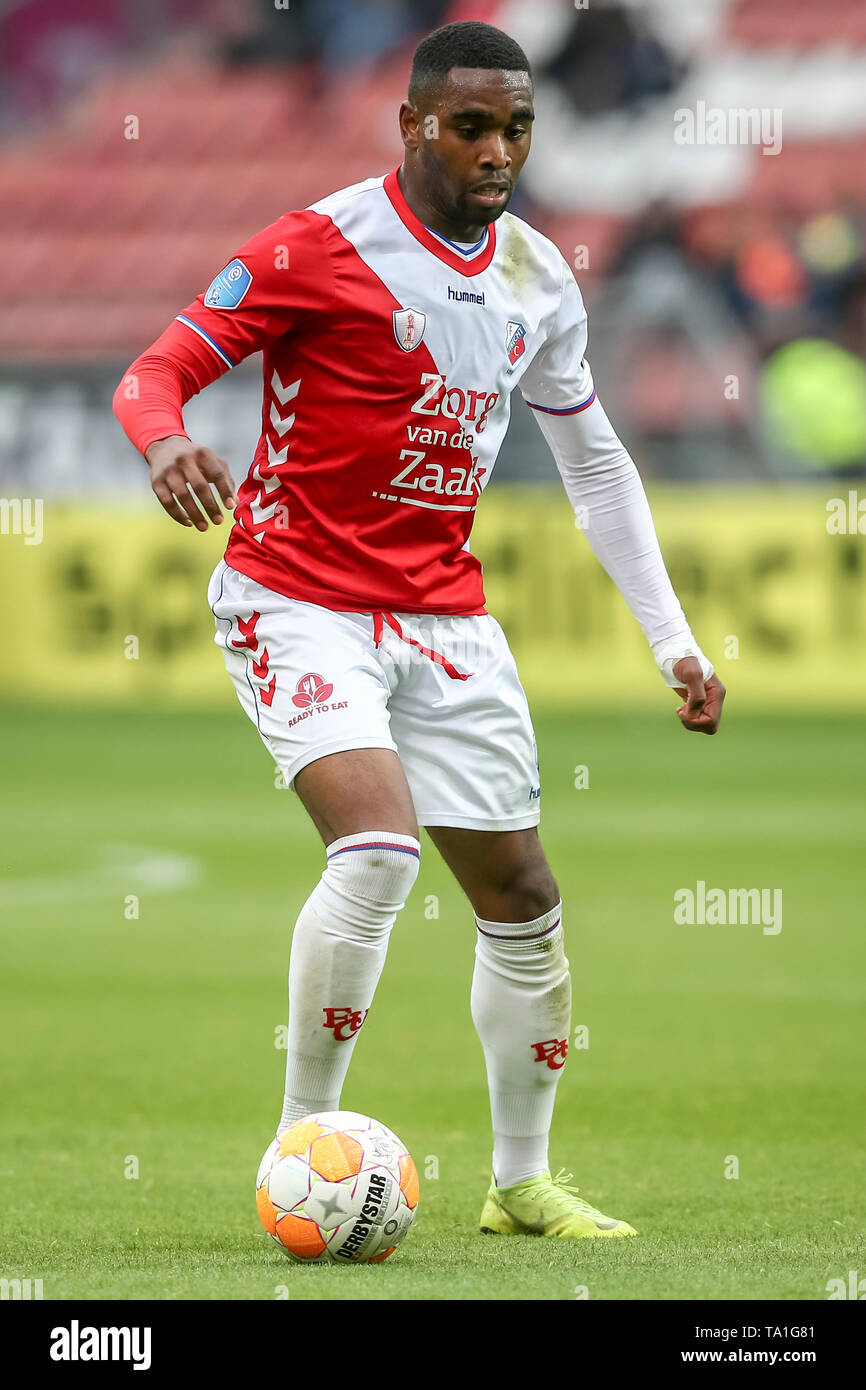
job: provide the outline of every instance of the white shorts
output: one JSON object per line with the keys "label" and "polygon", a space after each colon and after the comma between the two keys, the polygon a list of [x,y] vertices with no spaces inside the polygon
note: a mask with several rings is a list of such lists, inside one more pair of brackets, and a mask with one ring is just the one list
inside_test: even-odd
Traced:
{"label": "white shorts", "polygon": [[540,786],[536,742],[527,701],[503,629],[491,615],[459,616],[337,611],[280,595],[219,562],[212,576],[207,594],[216,620],[216,637],[240,701],[289,787],[303,767],[323,756],[345,750],[378,747],[395,750],[404,768],[419,824],[496,831],[530,828],[540,820]]}

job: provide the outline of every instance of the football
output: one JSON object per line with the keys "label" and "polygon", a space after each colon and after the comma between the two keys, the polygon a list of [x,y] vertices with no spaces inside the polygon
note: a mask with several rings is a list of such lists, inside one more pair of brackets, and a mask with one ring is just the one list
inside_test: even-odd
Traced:
{"label": "football", "polygon": [[411,1155],[394,1133],[378,1121],[355,1112],[341,1111],[312,1114],[294,1123],[270,1144],[261,1162],[255,1187],[258,1213],[268,1234],[290,1258],[303,1263],[378,1263],[388,1258],[408,1233],[418,1208],[419,1180]]}

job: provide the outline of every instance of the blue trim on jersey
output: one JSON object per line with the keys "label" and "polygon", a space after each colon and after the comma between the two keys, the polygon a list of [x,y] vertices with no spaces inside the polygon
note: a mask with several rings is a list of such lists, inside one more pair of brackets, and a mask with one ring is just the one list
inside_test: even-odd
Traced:
{"label": "blue trim on jersey", "polygon": [[190,328],[210,345],[220,358],[232,369],[236,364],[211,336],[195,322],[182,314],[178,314],[176,318]]}
{"label": "blue trim on jersey", "polygon": [[475,245],[468,248],[462,247],[458,244],[449,240],[449,239],[423,224],[430,233],[443,243],[452,249],[458,254],[466,258],[471,257],[478,253],[489,237],[489,228],[487,228],[481,238]]}
{"label": "blue trim on jersey", "polygon": [[584,402],[578,406],[562,409],[555,409],[536,404],[529,401],[526,402],[532,409],[556,415],[567,415],[581,412],[594,402],[596,395],[595,388],[589,398]]}

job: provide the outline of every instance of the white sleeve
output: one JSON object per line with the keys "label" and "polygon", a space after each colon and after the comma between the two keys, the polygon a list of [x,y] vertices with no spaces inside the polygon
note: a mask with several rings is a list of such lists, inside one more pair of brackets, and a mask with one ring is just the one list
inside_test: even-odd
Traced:
{"label": "white sleeve", "polygon": [[587,317],[579,289],[567,263],[561,258],[561,289],[559,305],[548,336],[522,375],[520,389],[527,403],[536,410],[557,413],[576,411],[588,406],[595,394],[591,373],[584,356],[587,342]]}
{"label": "white sleeve", "polygon": [[697,657],[705,680],[714,670],[695,642],[664,565],[646,495],[635,464],[614,431],[596,395],[584,354],[587,342],[586,316],[579,291],[567,266],[564,293],[555,328],[521,380],[521,391],[533,411],[552,453],[578,521],[595,554],[620,591],[645,634],[668,686],[680,685],[671,668],[683,655]]}

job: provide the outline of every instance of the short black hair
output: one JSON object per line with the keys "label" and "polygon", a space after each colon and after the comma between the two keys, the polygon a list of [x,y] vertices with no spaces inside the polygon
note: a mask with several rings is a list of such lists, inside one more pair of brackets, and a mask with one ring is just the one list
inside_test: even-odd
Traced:
{"label": "short black hair", "polygon": [[526,72],[532,78],[530,63],[520,45],[506,33],[484,22],[466,21],[448,24],[435,30],[419,44],[414,53],[408,89],[409,100],[416,106],[430,86],[443,80],[453,67]]}

